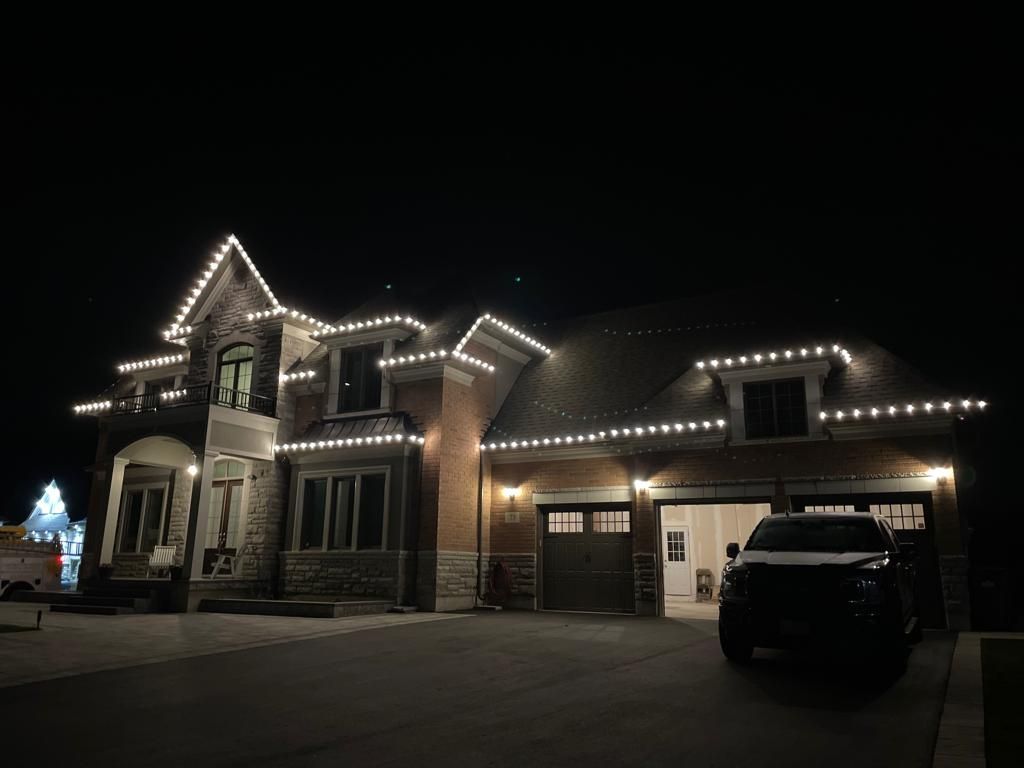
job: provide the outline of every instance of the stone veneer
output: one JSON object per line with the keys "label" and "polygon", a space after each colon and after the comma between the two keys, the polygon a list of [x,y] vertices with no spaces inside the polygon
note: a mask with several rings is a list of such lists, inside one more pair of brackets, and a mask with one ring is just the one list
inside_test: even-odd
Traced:
{"label": "stone veneer", "polygon": [[148,564],[150,557],[150,553],[114,553],[112,557],[111,563],[114,567],[113,576],[117,578],[135,578],[142,579],[146,578]]}
{"label": "stone veneer", "polygon": [[310,594],[340,596],[363,596],[388,598],[397,600],[400,581],[401,561],[409,558],[414,553],[390,551],[386,552],[302,551],[302,552],[280,552],[280,590],[283,596]]}
{"label": "stone veneer", "polygon": [[439,611],[458,610],[475,606],[477,591],[477,556],[476,552],[430,551],[419,551],[417,562],[417,579],[416,586],[418,606],[424,610]]}
{"label": "stone veneer", "polygon": [[172,481],[173,485],[168,520],[166,538],[166,544],[175,547],[174,565],[182,565],[183,561],[187,528],[189,507],[191,503],[192,485],[192,477],[185,471],[175,470]]}
{"label": "stone veneer", "polygon": [[486,557],[487,570],[482,577],[481,593],[486,594],[488,590],[487,582],[490,574],[496,563],[503,561],[509,570],[511,583],[510,595],[503,605],[508,608],[532,610],[538,608],[537,601],[537,559],[535,554],[529,553],[492,553]]}
{"label": "stone veneer", "polygon": [[264,581],[270,584],[278,583],[279,561],[278,556],[283,545],[283,529],[287,503],[288,485],[287,474],[278,462],[271,461],[255,461],[251,469],[255,479],[248,479],[248,506],[242,551],[243,556],[241,577],[250,580]]}
{"label": "stone veneer", "polygon": [[657,559],[653,553],[634,553],[633,557],[634,571],[634,578],[635,610],[637,615],[657,615],[658,608],[657,583]]}

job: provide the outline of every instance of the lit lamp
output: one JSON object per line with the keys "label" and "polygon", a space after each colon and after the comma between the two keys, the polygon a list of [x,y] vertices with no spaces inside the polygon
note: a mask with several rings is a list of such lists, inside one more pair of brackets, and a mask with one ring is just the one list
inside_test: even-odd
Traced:
{"label": "lit lamp", "polygon": [[953,477],[953,469],[946,467],[933,467],[928,470],[928,475],[935,479],[939,482],[943,482]]}
{"label": "lit lamp", "polygon": [[191,463],[186,469],[186,470],[190,476],[195,477],[198,473],[198,467],[197,467],[195,455],[193,454]]}
{"label": "lit lamp", "polygon": [[645,491],[650,488],[651,483],[647,480],[636,479],[634,482],[634,486],[637,492],[641,493]]}
{"label": "lit lamp", "polygon": [[520,491],[518,487],[503,487],[503,495],[510,501],[515,499],[519,495]]}

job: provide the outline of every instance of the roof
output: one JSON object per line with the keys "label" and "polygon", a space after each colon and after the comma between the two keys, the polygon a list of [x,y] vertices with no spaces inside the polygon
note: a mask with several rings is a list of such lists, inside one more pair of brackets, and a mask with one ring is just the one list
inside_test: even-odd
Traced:
{"label": "roof", "polygon": [[391,435],[410,435],[417,434],[417,430],[405,413],[399,413],[378,417],[347,419],[335,421],[317,422],[309,426],[301,436],[295,439],[295,442],[307,443],[331,440],[337,441],[347,439],[385,437]]}
{"label": "roof", "polygon": [[570,319],[546,332],[545,342],[553,348],[551,356],[533,360],[525,367],[494,420],[485,439],[512,440],[669,422],[714,420],[728,416],[725,393],[713,370],[697,368],[698,361],[776,351],[795,350],[840,342],[853,358],[847,366],[837,359],[824,387],[823,408],[844,408],[947,396],[901,359],[867,339],[843,333],[835,324],[780,312],[777,297],[745,293],[682,299]]}

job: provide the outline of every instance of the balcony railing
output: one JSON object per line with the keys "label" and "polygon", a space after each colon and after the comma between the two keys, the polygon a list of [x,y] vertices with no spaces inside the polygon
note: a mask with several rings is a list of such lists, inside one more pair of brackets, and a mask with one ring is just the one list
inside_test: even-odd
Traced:
{"label": "balcony railing", "polygon": [[110,409],[112,415],[145,413],[201,404],[213,404],[274,417],[276,410],[276,399],[222,387],[213,383],[208,383],[160,393],[149,393],[114,399]]}

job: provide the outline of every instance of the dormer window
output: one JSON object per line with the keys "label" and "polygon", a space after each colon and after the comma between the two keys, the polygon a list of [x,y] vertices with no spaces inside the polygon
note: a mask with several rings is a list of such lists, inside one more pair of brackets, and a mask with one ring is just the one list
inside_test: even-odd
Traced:
{"label": "dormer window", "polygon": [[372,410],[381,408],[382,384],[382,372],[378,361],[383,357],[383,344],[341,350],[340,380],[338,390],[338,402],[337,409],[338,413]]}
{"label": "dormer window", "polygon": [[808,435],[808,421],[804,378],[743,383],[743,405],[746,439],[759,439],[804,436]]}

